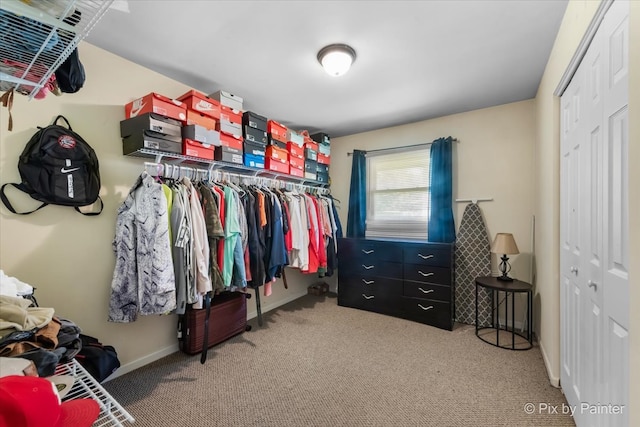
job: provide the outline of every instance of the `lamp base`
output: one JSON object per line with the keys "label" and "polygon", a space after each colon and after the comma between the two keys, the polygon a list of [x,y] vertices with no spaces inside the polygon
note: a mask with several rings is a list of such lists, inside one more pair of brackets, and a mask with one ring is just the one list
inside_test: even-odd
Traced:
{"label": "lamp base", "polygon": [[498,276],[497,279],[501,281],[503,281],[510,282],[514,280],[514,279],[510,277],[505,275],[506,276]]}

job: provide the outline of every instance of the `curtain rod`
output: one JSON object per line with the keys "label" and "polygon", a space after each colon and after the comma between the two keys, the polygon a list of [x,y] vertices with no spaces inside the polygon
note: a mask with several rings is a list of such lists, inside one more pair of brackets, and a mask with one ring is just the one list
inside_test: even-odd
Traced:
{"label": "curtain rod", "polygon": [[[428,143],[423,143],[411,145],[384,148],[380,149],[369,150],[365,150],[365,153],[370,153],[384,151],[394,150],[408,148],[418,147],[431,145],[434,142],[426,142]],[[452,138],[453,143],[454,142],[458,142],[460,141],[456,138]],[[354,153],[352,152],[348,152],[347,155],[350,156]]]}

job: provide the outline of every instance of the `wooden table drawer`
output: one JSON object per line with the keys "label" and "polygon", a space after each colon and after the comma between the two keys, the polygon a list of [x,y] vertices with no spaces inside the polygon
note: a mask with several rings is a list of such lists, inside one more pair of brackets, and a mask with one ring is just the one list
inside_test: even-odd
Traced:
{"label": "wooden table drawer", "polygon": [[350,239],[344,238],[338,240],[338,252],[340,260],[347,259],[358,260],[364,262],[385,261],[402,263],[402,245],[396,242],[389,242],[372,240]]}
{"label": "wooden table drawer", "polygon": [[430,300],[426,300],[411,298],[403,298],[400,302],[402,308],[401,317],[411,320],[450,330],[453,328],[453,320],[451,303]]}
{"label": "wooden table drawer", "polygon": [[452,298],[452,288],[448,286],[435,285],[430,283],[424,283],[404,281],[403,284],[403,296],[406,297],[444,301],[449,302]]}
{"label": "wooden table drawer", "polygon": [[358,260],[354,261],[341,259],[340,262],[338,271],[348,275],[386,277],[401,280],[403,275],[402,264],[398,263],[383,261],[364,261]]}
{"label": "wooden table drawer", "polygon": [[403,276],[405,280],[433,283],[434,284],[451,285],[451,268],[435,267],[426,265],[412,264],[403,264]]}
{"label": "wooden table drawer", "polygon": [[405,245],[403,253],[403,263],[428,265],[431,266],[450,267],[452,263],[452,249],[450,245],[425,244],[427,245]]}
{"label": "wooden table drawer", "polygon": [[402,293],[402,281],[370,276],[348,276],[340,275],[338,283],[338,304],[342,306],[354,307],[386,312],[394,305]]}

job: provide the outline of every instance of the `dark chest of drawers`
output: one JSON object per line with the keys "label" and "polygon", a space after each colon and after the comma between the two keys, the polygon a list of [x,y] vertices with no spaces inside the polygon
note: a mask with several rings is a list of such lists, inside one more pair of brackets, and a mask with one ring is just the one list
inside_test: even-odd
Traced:
{"label": "dark chest of drawers", "polygon": [[454,244],[409,242],[363,239],[343,238],[338,240],[338,305],[367,310],[420,322],[452,331],[454,319]]}

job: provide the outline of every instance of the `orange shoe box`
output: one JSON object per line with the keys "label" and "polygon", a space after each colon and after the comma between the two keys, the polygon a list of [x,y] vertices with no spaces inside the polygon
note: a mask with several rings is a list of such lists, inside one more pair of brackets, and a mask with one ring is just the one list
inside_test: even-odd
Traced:
{"label": "orange shoe box", "polygon": [[289,160],[289,155],[287,151],[278,147],[273,145],[270,145],[266,147],[266,157],[270,157],[270,158],[282,160],[288,162]]}
{"label": "orange shoe box", "polygon": [[283,125],[273,120],[268,120],[267,125],[267,130],[272,138],[282,142],[286,144],[287,140],[287,128]]}
{"label": "orange shoe box", "polygon": [[216,119],[212,118],[212,117],[194,110],[188,109],[186,111],[186,125],[198,125],[203,127],[208,130],[216,130]]}
{"label": "orange shoe box", "polygon": [[302,147],[291,141],[287,143],[287,149],[290,155],[290,157],[297,157],[301,159],[305,158],[304,157],[304,151]]}
{"label": "orange shoe box", "polygon": [[220,119],[220,103],[216,100],[208,97],[204,94],[194,90],[190,90],[176,99],[183,102],[186,104],[186,108],[196,111],[209,116],[215,119]]}
{"label": "orange shoe box", "polygon": [[186,121],[186,105],[180,101],[172,99],[156,93],[150,93],[125,105],[125,114],[126,118],[132,118],[147,113],[154,113],[184,122]]}
{"label": "orange shoe box", "polygon": [[270,157],[265,157],[265,169],[271,170],[284,173],[289,174],[289,163],[285,161],[279,159],[275,159]]}
{"label": "orange shoe box", "polygon": [[204,144],[200,142],[186,138],[183,138],[183,155],[195,157],[210,160],[214,160],[214,152],[215,146],[208,144]]}
{"label": "orange shoe box", "polygon": [[298,157],[290,156],[289,157],[289,162],[292,167],[296,167],[302,169],[304,169],[304,163],[305,165],[304,159]]}
{"label": "orange shoe box", "polygon": [[243,151],[243,138],[230,134],[220,131],[220,140],[221,146],[229,147]]}
{"label": "orange shoe box", "polygon": [[225,120],[229,122],[237,124],[241,126],[242,122],[243,113],[239,110],[233,109],[225,105],[221,105],[220,119]]}
{"label": "orange shoe box", "polygon": [[330,157],[320,153],[317,153],[317,162],[322,164],[329,165],[330,163]]}
{"label": "orange shoe box", "polygon": [[318,144],[314,142],[306,142],[305,144],[305,148],[307,148],[317,152],[318,150]]}
{"label": "orange shoe box", "polygon": [[293,176],[300,177],[304,177],[304,170],[300,168],[290,165],[290,170],[289,174]]}

